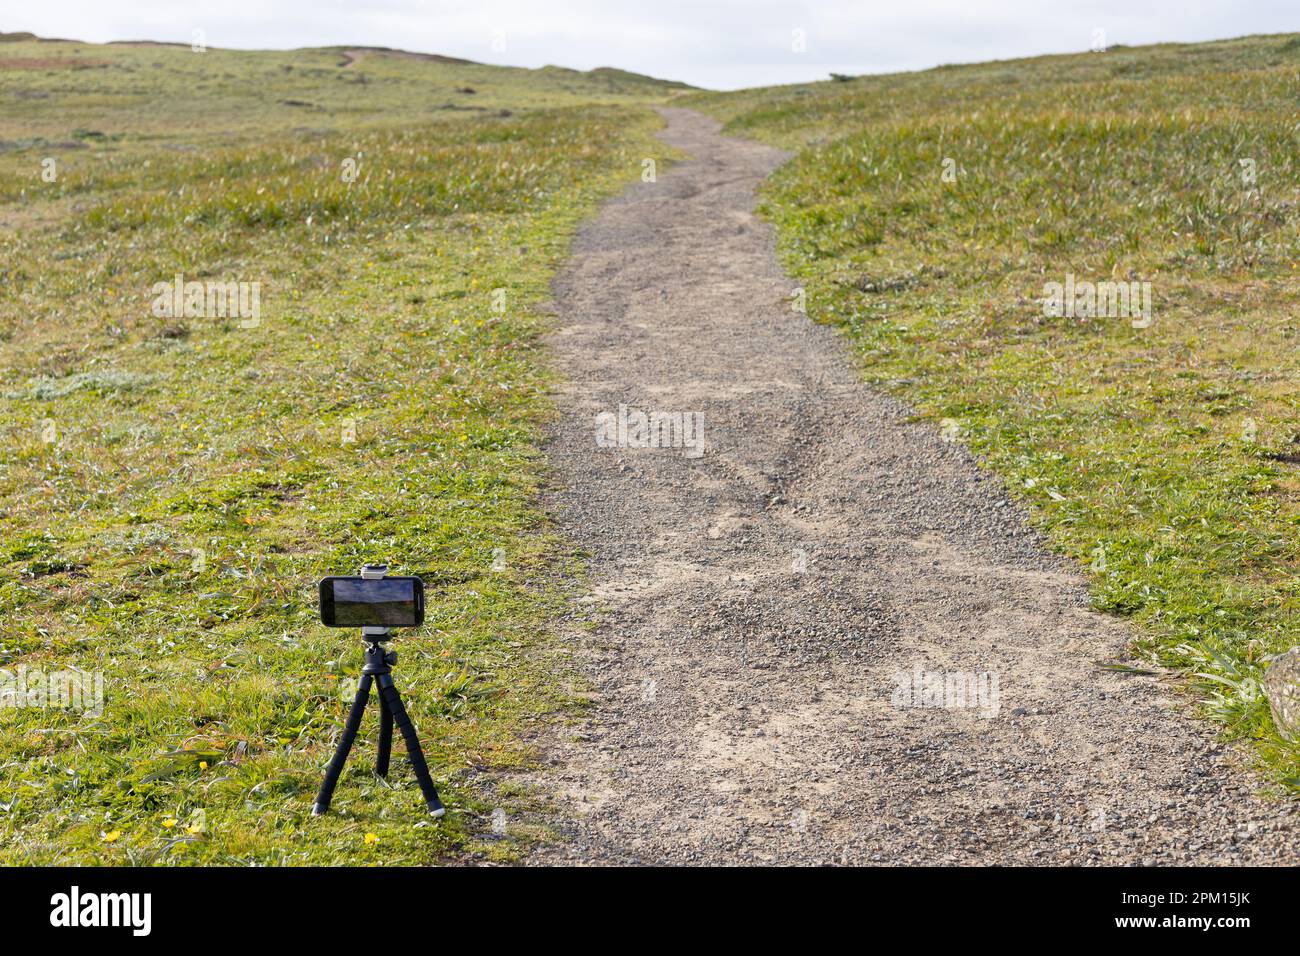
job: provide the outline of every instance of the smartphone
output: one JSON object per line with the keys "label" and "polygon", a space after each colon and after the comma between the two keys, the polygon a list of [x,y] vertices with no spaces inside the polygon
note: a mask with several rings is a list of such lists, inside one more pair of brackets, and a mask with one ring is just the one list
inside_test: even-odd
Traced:
{"label": "smartphone", "polygon": [[399,576],[370,579],[359,577],[332,576],[322,580],[319,586],[321,622],[329,627],[414,627],[422,624],[424,617],[424,591],[422,578],[411,576]]}

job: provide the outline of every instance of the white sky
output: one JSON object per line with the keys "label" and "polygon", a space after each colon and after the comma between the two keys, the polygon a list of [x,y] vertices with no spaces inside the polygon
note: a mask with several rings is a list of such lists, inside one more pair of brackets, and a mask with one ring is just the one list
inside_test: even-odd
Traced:
{"label": "white sky", "polygon": [[[190,42],[193,29],[203,29],[209,46],[258,49],[347,44],[378,45],[452,55],[485,62],[534,67],[550,63],[581,69],[608,65],[720,89],[824,79],[830,71],[852,74],[917,69],[936,65],[1089,49],[1095,29],[1105,30],[1106,42],[1133,45],[1165,41],[1192,41],[1262,33],[1300,32],[1300,0],[964,0],[602,0],[190,0],[64,0],[46,3],[5,0],[0,29],[99,42],[117,38]],[[794,30],[804,30],[806,51],[794,52]]]}

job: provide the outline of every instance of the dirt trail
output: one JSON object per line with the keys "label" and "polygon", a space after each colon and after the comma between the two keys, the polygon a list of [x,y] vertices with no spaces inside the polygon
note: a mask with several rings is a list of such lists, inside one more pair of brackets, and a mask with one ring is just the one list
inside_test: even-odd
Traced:
{"label": "dirt trail", "polygon": [[[931,425],[909,423],[907,407],[860,386],[839,337],[791,310],[792,283],[775,262],[772,231],[753,214],[756,186],[784,157],[773,148],[720,136],[712,119],[670,108],[664,140],[694,157],[607,205],[578,237],[572,264],[555,282],[560,329],[550,343],[570,383],[559,397],[563,416],[548,450],[555,472],[547,506],[592,557],[590,610],[602,623],[590,633],[574,622],[569,644],[600,695],[588,722],[558,731],[545,745],[549,768],[537,778],[567,814],[558,844],[538,850],[532,862],[865,863],[1296,862],[1294,810],[1252,795],[1253,783],[1206,727],[1176,710],[1172,691],[1154,678],[1100,670],[1094,662],[1124,658],[1125,625],[1089,610],[1082,580],[1028,529],[1022,514],[959,445],[946,443]],[[641,412],[702,413],[705,449],[605,447],[597,441],[597,414],[618,412],[621,403]],[[945,699],[976,707],[907,707],[899,674],[919,669],[969,680]]]}

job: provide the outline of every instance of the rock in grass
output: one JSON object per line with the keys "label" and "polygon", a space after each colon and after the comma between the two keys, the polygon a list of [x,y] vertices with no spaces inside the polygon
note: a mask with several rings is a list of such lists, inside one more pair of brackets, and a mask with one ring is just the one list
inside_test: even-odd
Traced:
{"label": "rock in grass", "polygon": [[1275,658],[1266,671],[1262,683],[1271,708],[1274,721],[1280,733],[1289,740],[1300,740],[1300,645]]}

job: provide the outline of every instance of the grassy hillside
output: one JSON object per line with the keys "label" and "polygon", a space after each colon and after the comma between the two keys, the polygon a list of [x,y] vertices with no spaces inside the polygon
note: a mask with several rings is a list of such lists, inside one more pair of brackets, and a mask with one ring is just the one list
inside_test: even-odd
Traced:
{"label": "grassy hillside", "polygon": [[0,92],[7,106],[0,118],[0,150],[35,143],[76,141],[74,130],[95,130],[121,141],[167,142],[182,139],[190,145],[219,143],[271,134],[389,129],[467,114],[489,114],[533,108],[596,103],[639,103],[682,86],[611,69],[580,72],[551,66],[535,70],[478,64],[441,57],[367,48],[335,48],[288,51],[235,51],[210,48],[200,54],[180,45],[114,43],[97,45],[51,41],[9,40],[0,35]]}
{"label": "grassy hillside", "polygon": [[[511,70],[375,52],[195,53],[184,47],[0,42],[0,548],[0,665],[9,675],[76,668],[104,673],[103,713],[0,706],[0,861],[11,863],[430,863],[452,852],[508,853],[509,842],[484,833],[493,808],[511,811],[521,796],[490,791],[494,769],[528,759],[521,741],[532,721],[569,700],[541,640],[556,559],[529,501],[541,467],[534,445],[548,403],[532,344],[542,322],[534,313],[577,220],[600,198],[638,176],[658,120],[644,105],[672,87],[621,74]],[[451,812],[431,825],[405,759],[396,759],[391,787],[372,777],[375,706],[328,818],[307,815],[362,660],[359,636],[315,623],[315,580],[384,558],[429,584],[427,626],[398,637],[398,677]],[[157,314],[154,284],[184,281],[259,283],[259,314]]]}
{"label": "grassy hillside", "polygon": [[[1268,773],[1293,787],[1300,783],[1300,748],[1278,736],[1258,682],[1270,657],[1300,642],[1300,122],[1300,36],[1267,36],[1197,45],[1133,48],[686,98],[683,103],[723,117],[728,129],[798,151],[766,188],[764,211],[778,225],[782,252],[816,320],[838,325],[852,338],[868,380],[904,396],[965,440],[1029,503],[1059,547],[1083,561],[1094,578],[1097,606],[1133,617],[1144,636],[1142,651],[1195,676],[1205,707],[1234,735],[1254,739]],[[1151,318],[1045,315],[1045,285],[1077,280],[1150,282]]]}

